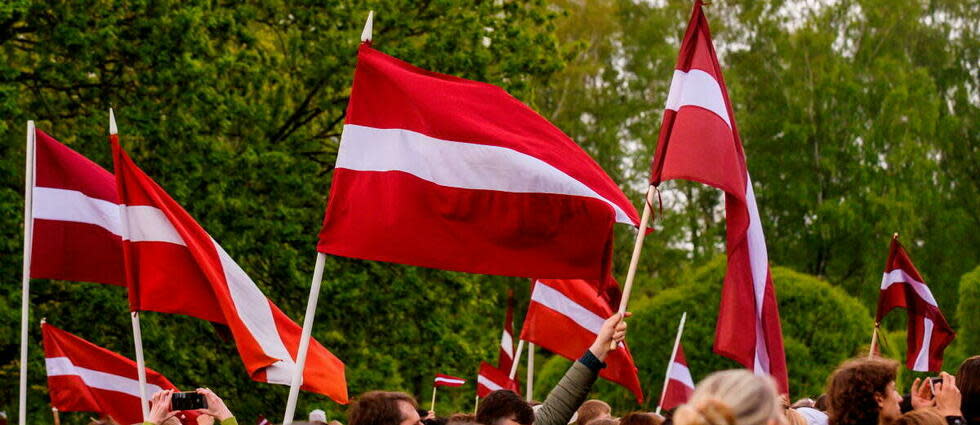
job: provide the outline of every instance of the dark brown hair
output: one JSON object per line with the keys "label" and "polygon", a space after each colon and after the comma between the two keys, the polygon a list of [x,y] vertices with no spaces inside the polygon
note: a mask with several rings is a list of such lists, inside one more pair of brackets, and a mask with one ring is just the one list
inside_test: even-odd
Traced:
{"label": "dark brown hair", "polygon": [[875,399],[875,395],[887,396],[887,386],[896,379],[898,363],[893,360],[878,358],[873,359],[856,359],[847,361],[837,368],[829,378],[827,388],[829,425],[858,425],[875,424],[879,422],[880,407]]}
{"label": "dark brown hair", "polygon": [[961,410],[969,425],[980,425],[980,356],[974,356],[965,360],[959,367],[956,376],[956,384],[962,395]]}
{"label": "dark brown hair", "polygon": [[664,421],[660,416],[646,412],[632,412],[620,418],[619,425],[662,425]]}
{"label": "dark brown hair", "polygon": [[418,404],[413,397],[405,393],[399,392],[371,391],[363,394],[354,401],[348,411],[349,425],[397,425],[404,419],[398,404],[399,400],[406,402],[416,409]]}
{"label": "dark brown hair", "polygon": [[476,415],[470,414],[457,413],[452,415],[448,418],[447,425],[471,425],[477,423],[476,419]]}
{"label": "dark brown hair", "polygon": [[523,425],[531,425],[534,421],[534,412],[530,405],[514,392],[509,390],[498,390],[491,393],[480,403],[476,417],[477,422],[484,425],[496,425],[498,420],[513,417],[515,421]]}
{"label": "dark brown hair", "polygon": [[578,425],[585,425],[592,420],[606,414],[611,413],[611,407],[606,402],[595,399],[591,399],[584,402],[578,409],[576,423]]}

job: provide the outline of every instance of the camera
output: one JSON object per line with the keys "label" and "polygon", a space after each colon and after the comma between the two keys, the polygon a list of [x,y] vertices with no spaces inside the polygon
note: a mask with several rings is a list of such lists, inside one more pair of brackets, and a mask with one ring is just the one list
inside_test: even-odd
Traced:
{"label": "camera", "polygon": [[205,409],[208,407],[205,399],[203,395],[195,392],[174,392],[171,397],[171,411],[188,410]]}

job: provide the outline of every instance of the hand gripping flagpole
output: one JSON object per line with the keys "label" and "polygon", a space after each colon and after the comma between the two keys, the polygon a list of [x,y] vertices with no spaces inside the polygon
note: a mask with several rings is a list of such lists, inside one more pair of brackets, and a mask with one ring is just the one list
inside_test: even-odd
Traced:
{"label": "hand gripping flagpole", "polygon": [[669,385],[670,375],[676,356],[686,320],[686,312],[684,312],[681,318],[671,355],[666,372],[662,393],[657,406],[655,413],[659,415],[661,410],[661,406],[665,397],[668,386]]}
{"label": "hand gripping flagpole", "polygon": [[27,376],[28,354],[28,327],[29,305],[30,275],[32,246],[33,218],[32,195],[34,183],[35,159],[35,140],[36,134],[34,121],[27,121],[25,173],[24,236],[22,272],[22,304],[21,327],[20,366],[18,425],[26,425]]}
{"label": "hand gripping flagpole", "polygon": [[[147,422],[149,415],[149,408],[146,387],[146,382],[145,361],[143,349],[140,320],[138,311],[131,311],[131,321],[133,332],[134,344],[137,366],[137,371],[139,386],[140,403],[143,420]],[[118,138],[118,130],[114,115],[113,109],[109,108],[109,135],[111,141],[113,137]],[[129,235],[128,222],[126,215],[125,205],[120,205],[123,228],[125,235]]]}
{"label": "hand gripping flagpole", "polygon": [[[621,299],[618,311],[621,315],[625,315],[634,280],[643,243],[647,228],[647,224],[652,211],[653,194],[656,189],[653,185],[650,185],[645,196],[644,208],[641,217],[640,223],[633,250],[626,279],[624,283]],[[615,350],[617,347],[616,341],[610,342],[610,350]]]}

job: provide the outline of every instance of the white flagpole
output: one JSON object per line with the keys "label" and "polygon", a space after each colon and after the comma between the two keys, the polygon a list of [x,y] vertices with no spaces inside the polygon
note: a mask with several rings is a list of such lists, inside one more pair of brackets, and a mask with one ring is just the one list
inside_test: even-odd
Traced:
{"label": "white flagpole", "polygon": [[430,410],[435,416],[435,412],[436,392],[437,388],[435,384],[433,382],[433,387],[432,398],[430,406]]}
{"label": "white flagpole", "polygon": [[518,346],[515,352],[513,359],[512,367],[509,374],[509,378],[512,380],[515,378],[519,363],[520,357],[523,351],[524,344],[525,340],[519,340]]}
{"label": "white flagpole", "polygon": [[[141,409],[143,420],[146,421],[149,416],[149,408],[146,387],[145,361],[142,343],[141,328],[138,310],[131,312],[131,321],[133,332],[135,353],[136,357]],[[118,130],[114,115],[113,109],[109,107],[109,131],[110,139],[114,136],[118,137]],[[124,205],[120,205],[122,221],[125,235],[129,235],[128,222]]]}
{"label": "white flagpole", "polygon": [[478,411],[479,404],[479,400],[480,398],[478,394],[477,396],[475,396],[474,415],[476,415]]}
{"label": "white flagpole", "polygon": [[[618,313],[623,314],[627,311],[627,306],[636,272],[644,238],[646,233],[648,220],[652,212],[652,204],[655,187],[650,185],[645,197],[644,208],[641,217],[639,229],[636,237],[627,275],[624,285],[620,303]],[[615,350],[618,345],[614,342],[610,342],[610,349]]]}
{"label": "white flagpole", "polygon": [[25,178],[24,235],[22,273],[22,299],[20,365],[19,396],[19,412],[18,421],[19,425],[26,425],[28,346],[28,329],[30,276],[32,245],[33,219],[32,195],[34,183],[35,159],[35,138],[36,134],[34,121],[28,121],[27,126],[25,158]]}
{"label": "white flagpole", "polygon": [[288,425],[292,424],[300,387],[303,379],[303,372],[310,342],[312,329],[326,258],[325,254],[317,252],[315,265],[307,307],[303,325],[302,334],[299,345],[294,373],[292,377],[290,389],[283,421],[283,425]]}
{"label": "white flagpole", "polygon": [[684,312],[680,321],[671,356],[668,364],[661,396],[658,403],[655,413],[659,415],[661,410],[661,405],[665,396],[668,385],[673,364],[675,360],[686,319],[686,312]]}
{"label": "white flagpole", "polygon": [[526,399],[528,402],[532,401],[533,392],[534,370],[534,364],[535,344],[529,342],[528,345],[527,376],[526,389]]}

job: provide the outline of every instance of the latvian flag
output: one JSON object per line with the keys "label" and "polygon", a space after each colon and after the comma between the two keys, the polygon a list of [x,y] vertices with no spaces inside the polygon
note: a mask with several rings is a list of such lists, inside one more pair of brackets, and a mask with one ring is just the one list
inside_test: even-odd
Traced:
{"label": "latvian flag", "polygon": [[516,393],[520,393],[517,382],[509,378],[509,371],[505,371],[495,367],[487,362],[481,362],[477,380],[477,396],[482,398],[497,390],[510,390]]}
{"label": "latvian flag", "polygon": [[501,370],[511,370],[514,360],[513,321],[514,298],[512,290],[508,290],[508,303],[505,317],[505,321],[500,344],[498,366]]}
{"label": "latvian flag", "polygon": [[679,343],[676,355],[669,368],[669,375],[666,381],[666,386],[663,390],[660,405],[665,410],[670,410],[688,401],[693,393],[695,388],[695,384],[690,373],[686,360],[684,352],[683,345]]}
{"label": "latvian flag", "polygon": [[437,374],[434,379],[433,385],[437,387],[445,386],[452,387],[459,387],[465,384],[466,381],[464,379],[448,375],[442,374]]}
{"label": "latvian flag", "polygon": [[322,253],[474,273],[527,277],[604,279],[610,271],[614,222],[637,225],[637,212],[628,198],[592,158],[564,133],[499,87],[423,70],[361,44],[328,203],[317,249]]}
{"label": "latvian flag", "polygon": [[[595,339],[604,321],[613,315],[613,310],[605,298],[598,294],[592,284],[581,280],[550,280],[540,279],[535,282],[532,290],[531,299],[524,322],[520,339],[533,343],[573,361],[579,358],[589,347]],[[606,358],[607,367],[601,370],[600,377],[622,385],[633,393],[639,403],[643,403],[643,394],[638,377],[638,372],[630,352],[624,343],[621,348],[610,352]]]}
{"label": "latvian flag", "polygon": [[922,372],[939,372],[942,366],[944,349],[954,340],[955,334],[942,313],[931,291],[924,281],[900,242],[894,237],[891,243],[889,255],[881,284],[879,300],[875,322],[880,322],[888,312],[895,308],[906,308],[908,328],[907,335],[907,367],[912,370]]}
{"label": "latvian flag", "polygon": [[[55,327],[44,323],[42,327],[43,344],[48,381],[48,388],[52,406],[60,411],[76,411],[95,412],[107,415],[120,424],[143,423],[141,407],[138,376],[136,363],[131,360]],[[147,368],[146,373],[148,397],[162,390],[170,389],[176,390],[175,386],[161,374]]]}
{"label": "latvian flag", "polygon": [[32,278],[42,278],[101,283],[126,286],[122,250],[122,227],[119,202],[113,175],[97,164],[59,142],[40,130],[35,130],[35,158],[32,194],[33,234],[30,274]]}
{"label": "latvian flag", "polygon": [[682,42],[666,105],[651,173],[651,185],[673,179],[692,180],[723,190],[725,194],[727,268],[722,290],[713,351],[736,361],[757,374],[769,374],[776,380],[780,393],[788,393],[788,380],[782,334],[775,291],[769,268],[767,250],[762,224],[746,162],[746,158],[721,70],[712,42],[707,20],[702,9],[703,0],[696,0],[686,33]]}

